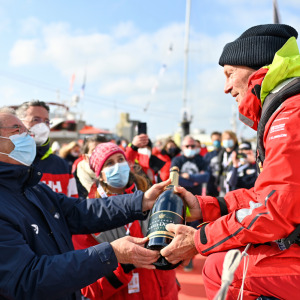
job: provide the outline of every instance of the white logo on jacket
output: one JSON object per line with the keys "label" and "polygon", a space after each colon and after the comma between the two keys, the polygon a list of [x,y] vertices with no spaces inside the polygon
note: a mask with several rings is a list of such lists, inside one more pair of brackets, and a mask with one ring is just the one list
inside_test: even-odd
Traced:
{"label": "white logo on jacket", "polygon": [[36,234],[40,233],[39,232],[39,228],[38,225],[34,224],[31,224],[31,226],[32,226],[35,233]]}
{"label": "white logo on jacket", "polygon": [[62,188],[61,183],[60,181],[52,181],[50,179],[47,183],[47,181],[43,181],[43,183],[47,184],[54,192],[60,193],[62,192]]}

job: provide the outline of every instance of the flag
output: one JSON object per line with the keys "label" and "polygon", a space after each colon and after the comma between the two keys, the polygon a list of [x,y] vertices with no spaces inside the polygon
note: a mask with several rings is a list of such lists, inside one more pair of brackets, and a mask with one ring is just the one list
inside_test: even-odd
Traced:
{"label": "flag", "polygon": [[273,23],[276,24],[280,24],[280,18],[278,10],[277,0],[273,0]]}
{"label": "flag", "polygon": [[[157,89],[159,85],[159,80],[163,75],[165,72],[167,68],[167,64],[166,63],[162,63],[161,67],[160,67],[158,75],[151,89],[151,93],[152,95],[155,94]],[[172,42],[169,46],[167,53],[167,57],[168,56],[172,53],[173,49],[173,47]],[[147,111],[150,104],[150,101],[148,101],[144,109],[144,111]]]}
{"label": "flag", "polygon": [[80,93],[81,99],[84,95],[86,83],[86,72],[85,72],[82,85],[81,87],[81,91]]}
{"label": "flag", "polygon": [[69,89],[72,93],[73,90],[73,87],[75,79],[75,73],[73,73],[70,80],[70,85]]}

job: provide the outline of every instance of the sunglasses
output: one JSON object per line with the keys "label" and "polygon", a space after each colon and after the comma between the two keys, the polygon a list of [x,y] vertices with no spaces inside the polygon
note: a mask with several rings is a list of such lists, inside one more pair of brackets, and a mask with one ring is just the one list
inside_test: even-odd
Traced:
{"label": "sunglasses", "polygon": [[193,145],[184,145],[184,147],[189,148],[195,148],[197,146]]}

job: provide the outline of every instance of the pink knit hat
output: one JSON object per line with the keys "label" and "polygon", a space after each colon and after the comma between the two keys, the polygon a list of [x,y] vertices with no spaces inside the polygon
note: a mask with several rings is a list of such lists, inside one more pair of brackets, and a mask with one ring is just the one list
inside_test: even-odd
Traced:
{"label": "pink knit hat", "polygon": [[118,146],[115,144],[111,142],[106,142],[108,143],[102,143],[97,145],[92,154],[89,160],[90,167],[95,173],[97,177],[98,177],[106,160],[111,156],[117,153],[120,153],[126,158],[124,151]]}

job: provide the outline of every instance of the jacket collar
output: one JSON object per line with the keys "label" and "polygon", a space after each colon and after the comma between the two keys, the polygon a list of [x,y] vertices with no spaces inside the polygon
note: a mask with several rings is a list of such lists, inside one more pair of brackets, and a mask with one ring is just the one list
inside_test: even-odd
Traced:
{"label": "jacket collar", "polygon": [[260,97],[261,85],[263,80],[265,76],[268,71],[269,70],[265,68],[261,68],[250,76],[248,83],[248,90],[245,96],[240,103],[238,108],[239,110],[239,119],[246,125],[255,130],[256,130],[261,116],[261,109],[262,107]]}
{"label": "jacket collar", "polygon": [[4,162],[0,162],[0,186],[4,186],[10,190],[16,191],[23,190],[26,188],[36,185],[40,180],[43,174],[39,170],[31,166],[19,165],[9,164]]}
{"label": "jacket collar", "polygon": [[268,94],[281,83],[290,78],[300,77],[300,56],[298,46],[295,38],[291,37],[277,52],[274,57],[272,64],[264,67],[260,69],[251,75],[248,82],[248,90],[246,95],[239,105],[239,117],[242,122],[253,129],[256,130],[261,117],[261,112],[263,103]]}
{"label": "jacket collar", "polygon": [[45,144],[36,147],[37,151],[36,156],[36,160],[41,160],[42,158],[46,153],[49,150],[50,146],[50,142],[49,137]]}

